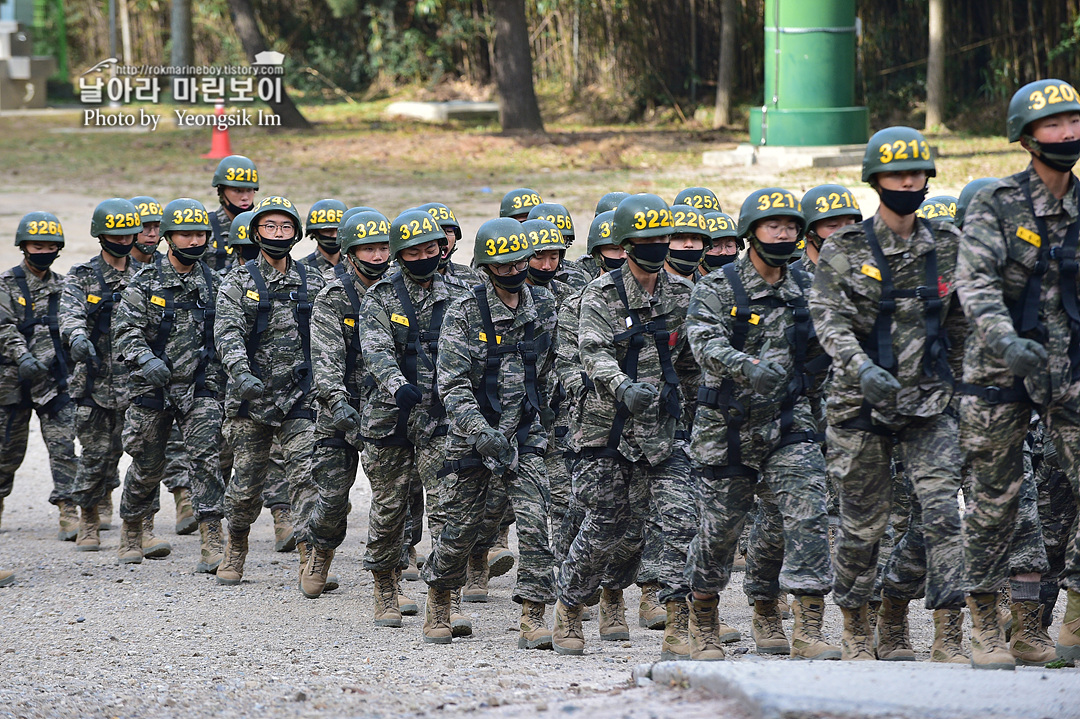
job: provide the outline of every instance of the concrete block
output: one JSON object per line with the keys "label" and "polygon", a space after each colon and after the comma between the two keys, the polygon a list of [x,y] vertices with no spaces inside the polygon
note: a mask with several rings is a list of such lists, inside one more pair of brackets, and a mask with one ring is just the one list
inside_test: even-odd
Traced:
{"label": "concrete block", "polygon": [[488,102],[455,101],[441,102],[392,102],[383,113],[391,117],[407,117],[433,123],[443,123],[455,119],[490,120],[498,120],[499,109],[497,103]]}

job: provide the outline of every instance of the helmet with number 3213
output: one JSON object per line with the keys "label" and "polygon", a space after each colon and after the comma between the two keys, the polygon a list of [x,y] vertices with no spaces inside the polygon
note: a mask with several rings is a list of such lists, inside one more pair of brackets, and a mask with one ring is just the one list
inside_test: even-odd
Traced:
{"label": "helmet with number 3213", "polygon": [[924,170],[928,177],[935,177],[936,170],[930,147],[921,133],[912,128],[904,126],[895,126],[880,130],[871,137],[867,144],[862,164],[862,181],[869,182],[872,176],[878,173]]}

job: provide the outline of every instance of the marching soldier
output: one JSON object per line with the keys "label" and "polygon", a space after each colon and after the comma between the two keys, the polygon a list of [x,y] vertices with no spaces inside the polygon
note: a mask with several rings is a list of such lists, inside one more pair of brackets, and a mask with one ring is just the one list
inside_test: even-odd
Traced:
{"label": "marching soldier", "polygon": [[230,264],[231,250],[229,243],[229,233],[233,219],[238,215],[253,208],[255,194],[259,188],[259,175],[254,162],[248,158],[240,155],[230,155],[219,162],[212,179],[212,186],[216,188],[220,206],[217,211],[210,216],[213,233],[209,250],[205,261],[211,268],[220,273],[224,272]]}
{"label": "marching soldier", "polygon": [[323,199],[314,203],[308,211],[306,229],[307,235],[316,242],[316,249],[301,260],[312,271],[321,274],[332,273],[341,258],[337,234],[338,228],[342,221],[342,217],[347,209],[345,203],[335,199]]}

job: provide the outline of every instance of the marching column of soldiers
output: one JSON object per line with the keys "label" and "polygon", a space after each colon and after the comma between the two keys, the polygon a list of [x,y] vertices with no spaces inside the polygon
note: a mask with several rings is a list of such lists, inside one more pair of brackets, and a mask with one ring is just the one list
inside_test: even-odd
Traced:
{"label": "marching column of soldiers", "polygon": [[[742,553],[756,652],[814,660],[915,660],[907,616],[910,602],[921,599],[934,616],[930,660],[998,669],[1080,659],[1080,184],[1072,171],[1080,156],[1080,99],[1071,84],[1043,79],[1020,88],[1008,107],[1007,136],[1031,156],[1027,168],[1009,177],[975,179],[956,197],[926,195],[937,170],[925,137],[907,126],[882,129],[867,143],[861,177],[880,198],[877,214],[865,218],[850,188],[826,183],[797,196],[779,186],[754,190],[732,218],[707,187],[687,187],[670,204],[655,194],[608,193],[598,201],[581,260],[566,257],[577,235],[569,212],[528,187],[511,191],[475,235],[468,266],[451,260],[464,239],[453,210],[435,201],[391,216],[329,198],[313,203],[305,217],[286,196],[256,197],[261,181],[254,161],[237,155],[223,159],[212,178],[221,204],[212,214],[196,199],[111,198],[96,206],[89,228],[101,251],[63,276],[51,269],[66,240],[57,215],[37,210],[21,218],[14,241],[25,259],[0,275],[0,513],[25,455],[31,414],[37,413],[50,462],[60,538],[81,551],[101,551],[101,531],[110,528],[122,452],[131,455],[120,499],[119,564],[169,556],[171,545],[153,533],[162,482],[175,497],[177,534],[199,532],[198,571],[230,586],[244,581],[250,529],[264,507],[274,514],[276,551],[298,551],[297,588],[312,600],[340,585],[330,568],[347,531],[350,492],[361,466],[372,490],[363,566],[373,574],[373,625],[398,629],[422,608],[404,592],[404,580],[426,582],[422,640],[442,645],[474,632],[461,602],[487,602],[489,580],[517,566],[512,598],[521,605],[519,648],[582,655],[588,640],[582,625],[596,605],[600,641],[630,640],[623,590],[640,585],[639,625],[660,631],[660,659],[720,660],[743,632],[722,620],[717,604]],[[826,637],[823,620],[828,596],[844,616],[839,641]],[[1048,631],[1061,588],[1068,600],[1056,642]],[[290,253],[307,232],[316,250],[297,262]],[[426,521],[432,551],[417,554]],[[508,549],[509,526],[516,525],[517,559]],[[970,619],[970,654],[964,650],[965,608]]]}

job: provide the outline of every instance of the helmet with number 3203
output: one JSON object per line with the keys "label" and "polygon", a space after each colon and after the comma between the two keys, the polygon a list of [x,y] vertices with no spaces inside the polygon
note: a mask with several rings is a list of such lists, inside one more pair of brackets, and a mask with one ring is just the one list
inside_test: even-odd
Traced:
{"label": "helmet with number 3203", "polygon": [[127,199],[119,198],[112,198],[99,203],[92,214],[90,234],[95,238],[104,235],[135,235],[142,231],[142,223],[141,218],[134,204]]}
{"label": "helmet with number 3203", "polygon": [[1009,142],[1015,142],[1021,139],[1028,125],[1034,121],[1060,113],[1071,112],[1080,112],[1080,97],[1072,85],[1059,79],[1045,79],[1029,83],[1016,91],[1010,101],[1007,114],[1007,133]]}
{"label": "helmet with number 3203", "polygon": [[926,171],[927,177],[935,177],[936,170],[930,147],[921,133],[912,128],[904,126],[895,126],[880,130],[871,137],[867,144],[862,164],[862,180],[867,183],[876,173],[922,170]]}
{"label": "helmet with number 3203", "polygon": [[171,201],[164,207],[160,230],[163,237],[174,231],[211,231],[209,216],[203,204],[197,200],[189,198],[179,198]]}
{"label": "helmet with number 3203", "polygon": [[655,194],[643,193],[630,196],[622,200],[614,212],[614,234],[616,243],[626,246],[633,238],[647,238],[672,235],[674,231],[673,215],[667,202]]}
{"label": "helmet with number 3203", "polygon": [[498,218],[485,221],[477,231],[474,248],[474,266],[514,263],[532,256],[534,251],[526,230],[519,221],[510,218]]}
{"label": "helmet with number 3203", "polygon": [[518,188],[505,194],[500,204],[500,218],[520,218],[525,219],[531,209],[535,206],[544,203],[537,191],[527,188]]}
{"label": "helmet with number 3203", "polygon": [[800,200],[790,191],[776,187],[755,190],[743,202],[740,213],[738,235],[745,238],[752,234],[755,223],[766,218],[777,217],[789,217],[794,218],[799,226],[800,238],[806,226],[806,221],[801,210]]}

